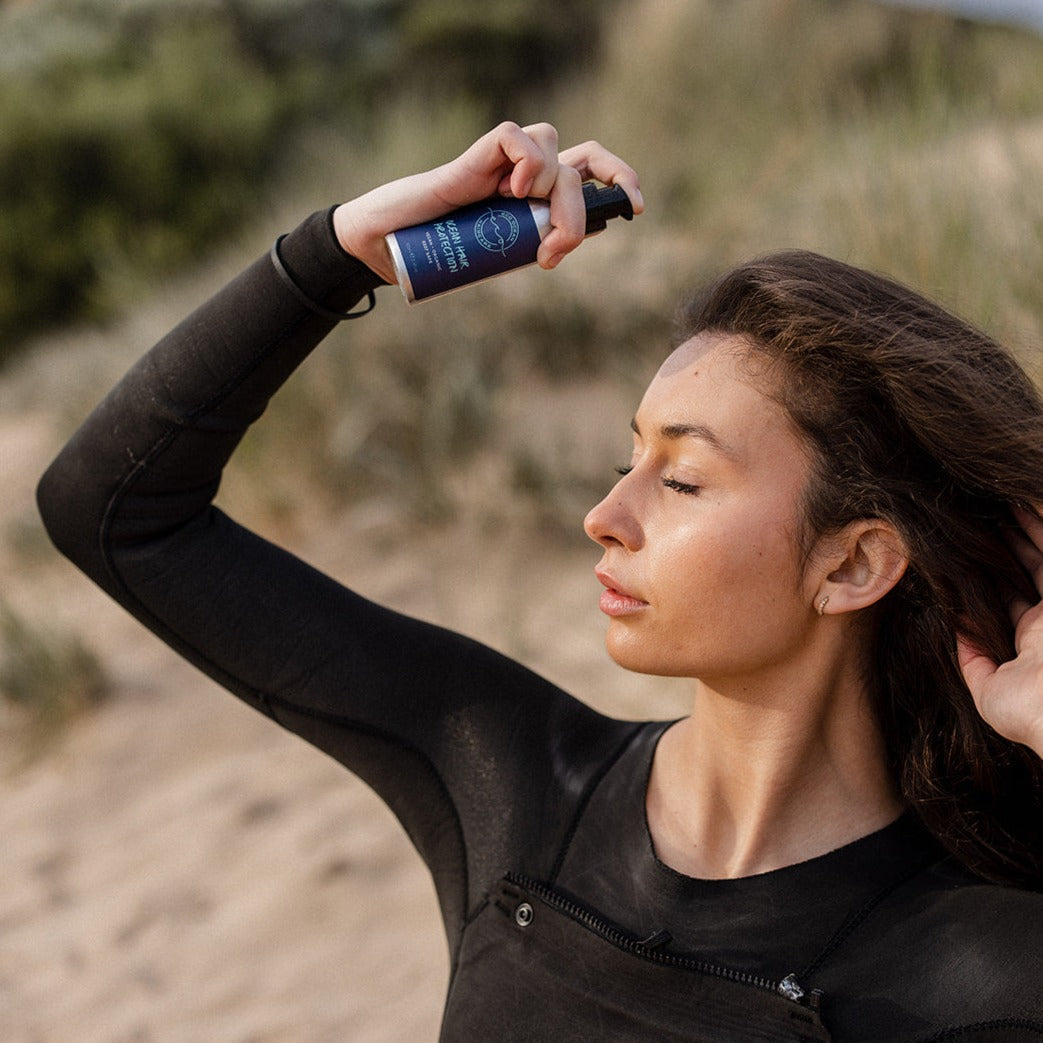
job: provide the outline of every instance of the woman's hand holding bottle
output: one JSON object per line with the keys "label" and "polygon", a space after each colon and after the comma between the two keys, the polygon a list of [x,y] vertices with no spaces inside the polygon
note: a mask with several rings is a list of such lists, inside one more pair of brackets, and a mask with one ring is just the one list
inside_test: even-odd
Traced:
{"label": "woman's hand holding bottle", "polygon": [[524,127],[505,122],[482,136],[457,158],[431,170],[393,181],[338,207],[334,213],[334,228],[341,246],[390,283],[397,281],[384,236],[401,228],[436,218],[457,208],[495,195],[549,199],[551,211],[551,228],[540,245],[536,260],[543,268],[553,268],[584,239],[586,218],[581,183],[591,178],[624,189],[637,214],[644,208],[636,172],[625,162],[593,140],[558,153],[558,132],[547,122]]}

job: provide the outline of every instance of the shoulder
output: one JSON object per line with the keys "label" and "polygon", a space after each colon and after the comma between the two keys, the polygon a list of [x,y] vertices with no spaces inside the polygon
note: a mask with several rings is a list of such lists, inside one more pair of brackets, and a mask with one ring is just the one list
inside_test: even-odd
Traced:
{"label": "shoulder", "polygon": [[1043,893],[988,883],[943,860],[912,881],[904,894],[895,894],[893,910],[881,909],[882,927],[907,954],[925,996],[934,997],[939,1011],[946,1010],[957,1023],[978,1023],[983,1020],[1024,1016],[1043,1019]]}
{"label": "shoulder", "polygon": [[952,882],[950,874],[939,872],[943,886],[933,899],[936,908],[929,910],[939,947],[949,962],[953,976],[965,988],[976,988],[986,994],[1029,1003],[1034,1014],[1043,1017],[1043,893],[992,884],[971,878],[961,883]]}
{"label": "shoulder", "polygon": [[[976,877],[945,861],[929,869],[912,893],[919,894],[920,913],[916,919],[929,931],[935,945],[944,951],[947,947],[968,957],[975,954],[981,963],[991,956],[1004,962],[1011,956],[1019,955],[1029,958],[1038,974],[1043,973],[1043,892],[994,884]],[[1037,975],[1036,984],[1043,979]]]}
{"label": "shoulder", "polygon": [[1043,1040],[1043,894],[984,882],[943,860],[918,873],[880,901],[849,936],[823,971],[824,1002],[833,1006],[835,1038],[858,1040]]}

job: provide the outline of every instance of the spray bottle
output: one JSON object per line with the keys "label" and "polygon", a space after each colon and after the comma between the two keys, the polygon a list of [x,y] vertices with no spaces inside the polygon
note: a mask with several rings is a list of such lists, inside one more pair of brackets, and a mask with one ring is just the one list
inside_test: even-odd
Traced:
{"label": "spray bottle", "polygon": [[[550,206],[546,200],[502,198],[497,197],[461,208],[435,220],[396,231],[386,236],[398,282],[408,302],[415,303],[535,263],[539,243],[550,228]],[[588,181],[582,186],[587,215],[586,234],[591,235],[605,228],[608,220],[618,216],[630,221],[633,217],[632,205],[623,189],[614,186],[602,187]]]}

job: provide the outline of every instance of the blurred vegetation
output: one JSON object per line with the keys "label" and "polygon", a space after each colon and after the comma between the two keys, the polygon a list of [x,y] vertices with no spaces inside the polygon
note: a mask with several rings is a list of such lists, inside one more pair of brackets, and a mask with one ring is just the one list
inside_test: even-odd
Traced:
{"label": "blurred vegetation", "polygon": [[[1029,287],[1041,270],[1040,122],[1043,118],[1043,39],[1028,32],[979,24],[955,17],[851,0],[764,0],[738,8],[723,2],[666,6],[659,16],[651,3],[634,7],[659,23],[650,33],[637,20],[610,43],[612,77],[599,78],[598,96],[609,113],[630,112],[610,125],[613,138],[623,135],[633,155],[655,157],[648,171],[659,206],[708,246],[712,269],[780,245],[801,245],[892,272],[923,290],[950,298],[979,322],[998,314],[985,299],[1012,278],[1034,302],[1032,316],[1016,313],[1038,331],[1041,295]],[[632,118],[641,110],[656,114],[651,120]]]}
{"label": "blurred vegetation", "polygon": [[[332,350],[318,354],[247,443],[245,460],[265,480],[256,486],[285,504],[295,495],[270,479],[297,452],[291,472],[314,477],[313,490],[342,489],[347,497],[385,495],[433,519],[477,511],[491,524],[535,514],[542,531],[579,531],[578,519],[611,482],[611,468],[629,454],[628,414],[607,415],[590,385],[611,383],[633,406],[669,344],[673,309],[693,288],[733,263],[773,249],[801,246],[895,275],[1014,345],[1038,376],[1043,325],[1043,40],[1030,33],[856,0],[668,0],[629,0],[605,16],[596,62],[552,84],[536,101],[519,104],[516,119],[552,118],[567,142],[597,137],[638,166],[649,210],[631,225],[616,224],[551,275],[533,270],[406,310],[384,290],[380,317],[336,331]],[[405,99],[375,131],[371,158],[350,168],[363,185],[448,155],[485,127],[480,116]]]}
{"label": "blurred vegetation", "polygon": [[0,315],[0,363],[28,337],[47,326],[112,314],[113,288],[128,271],[169,272],[214,246],[259,202],[302,126],[325,120],[348,124],[362,139],[393,96],[422,85],[429,105],[467,92],[491,118],[508,97],[543,84],[565,56],[582,57],[593,0],[565,5],[546,0],[520,2],[365,0],[24,0],[0,6]]}
{"label": "blurred vegetation", "polygon": [[71,720],[100,703],[108,693],[110,687],[105,671],[98,658],[77,637],[57,632],[31,621],[0,599],[0,699],[13,709],[25,734],[24,752],[30,756],[43,750]]}
{"label": "blurred vegetation", "polygon": [[592,435],[590,414],[576,404],[604,380],[632,401],[668,345],[673,307],[694,285],[740,259],[776,248],[799,245],[894,274],[1022,349],[1043,344],[1043,41],[1029,32],[860,0],[622,0],[609,5],[532,0],[181,0],[26,0],[0,8],[0,187],[0,346],[46,321],[109,313],[130,272],[145,279],[199,257],[261,201],[305,200],[300,214],[352,191],[448,157],[499,118],[553,120],[567,142],[597,137],[638,166],[650,210],[633,225],[613,227],[552,275],[533,270],[409,310],[383,290],[380,315],[394,307],[395,320],[348,324],[332,336],[352,349],[320,353],[282,394],[269,422],[250,435],[239,460],[260,477],[255,494],[282,518],[301,497],[301,477],[338,500],[387,496],[429,518],[444,518],[478,497],[489,515],[531,510],[548,526],[569,524],[609,480],[609,465],[628,450],[626,432]]}

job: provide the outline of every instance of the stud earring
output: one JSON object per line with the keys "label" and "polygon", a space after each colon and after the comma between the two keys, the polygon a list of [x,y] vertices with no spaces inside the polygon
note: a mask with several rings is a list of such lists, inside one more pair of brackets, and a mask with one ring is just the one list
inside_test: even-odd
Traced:
{"label": "stud earring", "polygon": [[830,595],[826,594],[817,604],[817,612],[819,616],[823,616],[826,607],[830,599]]}

